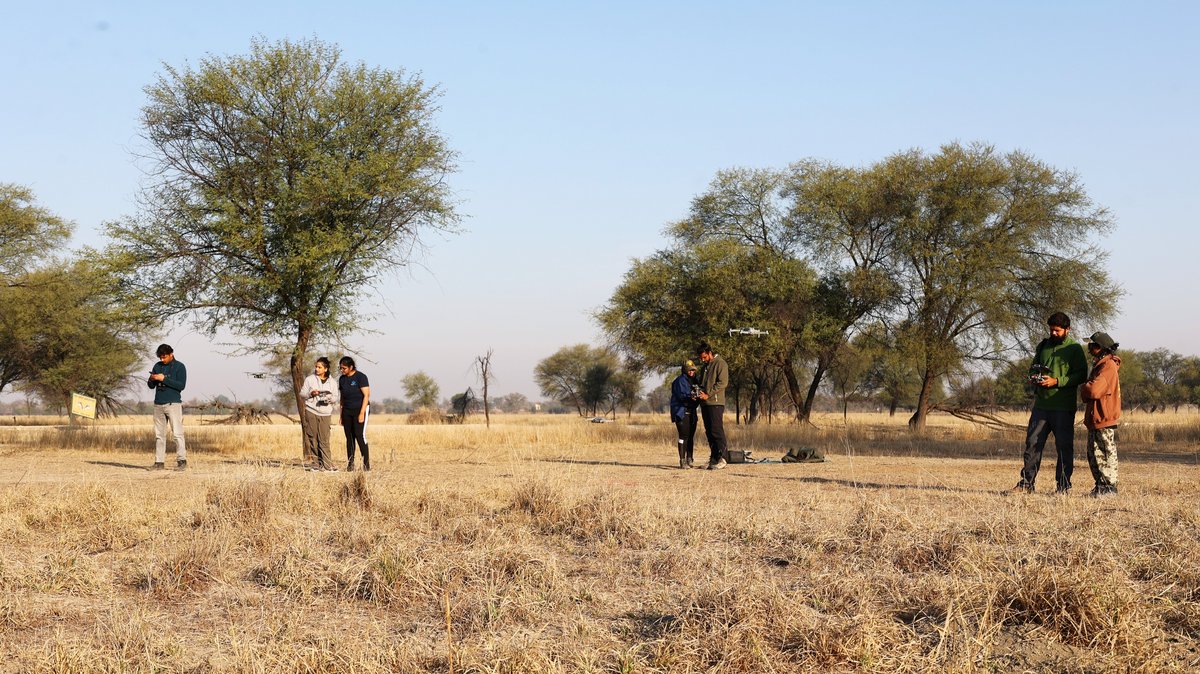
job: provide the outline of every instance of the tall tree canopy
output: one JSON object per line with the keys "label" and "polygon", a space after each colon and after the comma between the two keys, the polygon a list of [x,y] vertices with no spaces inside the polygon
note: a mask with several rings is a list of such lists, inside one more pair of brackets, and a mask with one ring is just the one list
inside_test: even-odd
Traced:
{"label": "tall tree canopy", "polygon": [[223,326],[252,340],[251,348],[268,352],[279,343],[291,344],[290,370],[298,411],[302,406],[300,389],[306,370],[305,353],[314,342],[336,343],[359,325],[363,293],[374,289],[382,273],[406,265],[429,230],[453,231],[458,223],[446,178],[454,169],[454,155],[433,123],[438,92],[405,72],[345,63],[337,47],[316,40],[269,42],[256,40],[246,56],[207,56],[195,67],[165,67],[165,73],[145,89],[149,98],[142,120],[153,166],[140,215],[109,225],[112,259],[126,272],[130,289],[154,301],[164,315],[190,314],[209,333]]}
{"label": "tall tree canopy", "polygon": [[1094,205],[1075,174],[1054,169],[1021,152],[1000,154],[990,146],[949,144],[933,155],[915,151],[889,157],[876,169],[913,176],[904,182],[907,207],[894,222],[892,274],[900,289],[901,314],[917,361],[921,385],[910,427],[924,428],[936,382],[967,360],[998,360],[1032,334],[1044,333],[1046,316],[1057,310],[1066,311],[1077,324],[1102,322],[1113,312],[1120,293],[1105,269],[1106,254],[1094,245],[1094,236],[1108,232],[1112,221],[1105,210]]}
{"label": "tall tree canopy", "polygon": [[[799,417],[806,419],[820,383],[847,343],[866,330],[885,330],[874,340],[904,350],[903,364],[916,380],[916,411],[909,424],[923,429],[939,380],[970,363],[999,360],[1027,347],[1030,336],[1043,333],[1046,315],[1061,309],[1081,323],[1101,324],[1114,310],[1120,291],[1105,271],[1106,254],[1093,243],[1112,226],[1108,212],[1092,203],[1076,175],[1050,167],[1021,152],[1000,153],[990,146],[949,144],[932,153],[910,150],[858,169],[808,159],[780,171],[737,169],[719,172],[706,192],[692,201],[690,216],[668,228],[672,246],[635,264],[598,318],[617,344],[641,363],[669,370],[681,349],[701,335],[720,342],[721,322],[728,328],[751,323],[772,333],[751,355],[761,363],[770,363],[784,374]],[[812,374],[806,395],[801,393],[795,368],[807,366]],[[727,270],[722,279],[711,270]]]}
{"label": "tall tree canopy", "polygon": [[401,384],[409,401],[414,408],[437,408],[440,392],[439,386],[433,378],[422,370],[407,374],[401,379]]}
{"label": "tall tree canopy", "polygon": [[120,280],[95,263],[93,251],[86,251],[71,260],[57,254],[69,242],[73,225],[38,204],[29,189],[16,185],[0,184],[0,392],[11,386],[37,396],[49,407],[65,408],[71,391],[96,397],[101,414],[116,412],[118,394],[132,383],[130,376],[141,360],[143,345],[158,324],[136,300],[125,301],[121,296]]}
{"label": "tall tree canopy", "polygon": [[582,417],[586,412],[594,415],[605,403],[610,411],[619,404],[634,405],[640,392],[640,381],[621,366],[611,351],[582,344],[563,347],[540,362],[535,366],[534,379],[543,394],[575,409]]}
{"label": "tall tree canopy", "polygon": [[0,183],[0,284],[11,285],[21,282],[21,276],[33,270],[37,264],[52,259],[54,252],[69,241],[73,229],[71,225],[45,208],[38,205],[31,190],[19,185]]}
{"label": "tall tree canopy", "polygon": [[5,378],[16,380],[16,388],[35,395],[49,406],[65,408],[73,391],[97,398],[98,410],[101,414],[113,414],[120,408],[118,396],[134,386],[144,386],[145,377],[132,374],[148,363],[145,345],[158,325],[137,302],[122,299],[119,282],[88,257],[69,262],[58,262],[25,275],[20,286],[0,288],[0,366]]}

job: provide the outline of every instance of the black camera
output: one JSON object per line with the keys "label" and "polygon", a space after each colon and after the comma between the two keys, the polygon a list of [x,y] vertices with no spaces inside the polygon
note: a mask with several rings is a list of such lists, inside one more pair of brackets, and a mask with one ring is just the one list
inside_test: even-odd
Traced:
{"label": "black camera", "polygon": [[692,384],[691,386],[690,399],[699,399],[703,388],[696,384]]}
{"label": "black camera", "polygon": [[1046,365],[1035,363],[1030,368],[1028,376],[1028,380],[1030,384],[1037,386],[1044,382],[1049,376],[1051,369]]}

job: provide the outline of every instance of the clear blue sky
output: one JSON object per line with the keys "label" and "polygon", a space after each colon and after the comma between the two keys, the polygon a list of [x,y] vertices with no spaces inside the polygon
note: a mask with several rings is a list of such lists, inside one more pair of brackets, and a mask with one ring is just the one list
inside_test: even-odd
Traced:
{"label": "clear blue sky", "polygon": [[[663,226],[682,215],[718,170],[734,166],[777,167],[810,156],[858,166],[914,146],[931,150],[948,141],[986,141],[1003,150],[1023,149],[1056,167],[1077,171],[1094,200],[1113,211],[1118,230],[1100,243],[1112,253],[1110,271],[1127,291],[1119,318],[1107,327],[1124,347],[1200,353],[1200,304],[1195,293],[1200,241],[1194,195],[1200,182],[1200,45],[1200,4],[1188,2],[341,2],[48,2],[5,2],[0,41],[5,47],[0,110],[0,181],[30,186],[42,204],[77,224],[76,244],[101,245],[100,223],[132,213],[141,175],[135,160],[144,87],[167,65],[195,64],[203,55],[245,53],[253,36],[271,39],[315,37],[340,45],[347,60],[417,73],[444,92],[438,123],[460,156],[461,171],[452,178],[467,230],[459,236],[434,240],[424,263],[389,283],[375,334],[356,337],[360,368],[371,376],[376,395],[403,397],[398,379],[420,369],[437,379],[445,396],[473,384],[472,359],[492,347],[496,393],[515,391],[540,399],[531,375],[535,363],[566,344],[601,341],[590,313],[606,301],[633,259],[664,246]],[[184,326],[165,335],[191,370],[189,398],[232,393],[246,399],[266,395],[266,385],[243,374],[260,368],[254,358],[229,359]]]}

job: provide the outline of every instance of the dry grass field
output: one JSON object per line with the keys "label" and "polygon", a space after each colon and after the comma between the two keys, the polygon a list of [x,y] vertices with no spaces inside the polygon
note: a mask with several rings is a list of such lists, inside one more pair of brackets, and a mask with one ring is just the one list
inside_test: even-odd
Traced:
{"label": "dry grass field", "polygon": [[738,465],[719,471],[677,469],[672,426],[657,416],[592,425],[575,417],[497,416],[492,425],[416,426],[396,417],[371,419],[372,473],[308,473],[299,468],[299,430],[290,426],[217,427],[189,417],[190,471],[153,472],[150,420],[127,417],[78,430],[26,424],[0,425],[0,672],[1200,672],[1200,419],[1197,415],[1132,416],[1121,436],[1121,494],[1099,502],[1085,497],[1092,484],[1078,435],[1074,495],[1053,497],[1053,451],[1048,451],[1037,495],[1004,495],[1018,478],[1020,439],[939,416],[921,438],[904,432],[902,419],[857,414],[846,427],[839,416],[819,419],[816,428],[785,424],[730,427],[731,445],[770,458],[797,444],[822,447],[827,463]]}

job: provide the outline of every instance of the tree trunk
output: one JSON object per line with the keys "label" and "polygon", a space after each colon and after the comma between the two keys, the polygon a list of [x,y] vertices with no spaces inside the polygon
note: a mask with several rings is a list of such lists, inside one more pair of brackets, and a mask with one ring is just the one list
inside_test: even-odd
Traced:
{"label": "tree trunk", "polygon": [[804,407],[801,418],[806,421],[810,419],[813,405],[815,400],[815,396],[833,358],[833,352],[827,354],[823,354],[818,358],[816,367],[804,403]]}
{"label": "tree trunk", "polygon": [[804,408],[800,386],[794,367],[789,363],[779,363],[778,365],[784,376],[789,396],[796,410],[796,418],[800,421],[807,421],[808,417],[804,411]]}
{"label": "tree trunk", "polygon": [[930,370],[926,370],[922,380],[922,384],[915,411],[908,423],[910,430],[919,432],[924,430],[926,425],[926,421],[930,407],[934,381],[936,377]]}
{"label": "tree trunk", "polygon": [[296,402],[298,415],[301,422],[302,437],[308,430],[308,423],[304,412],[306,392],[302,391],[303,384],[307,371],[306,363],[307,351],[310,344],[312,332],[311,326],[303,325],[297,329],[296,342],[289,361],[294,397]]}

